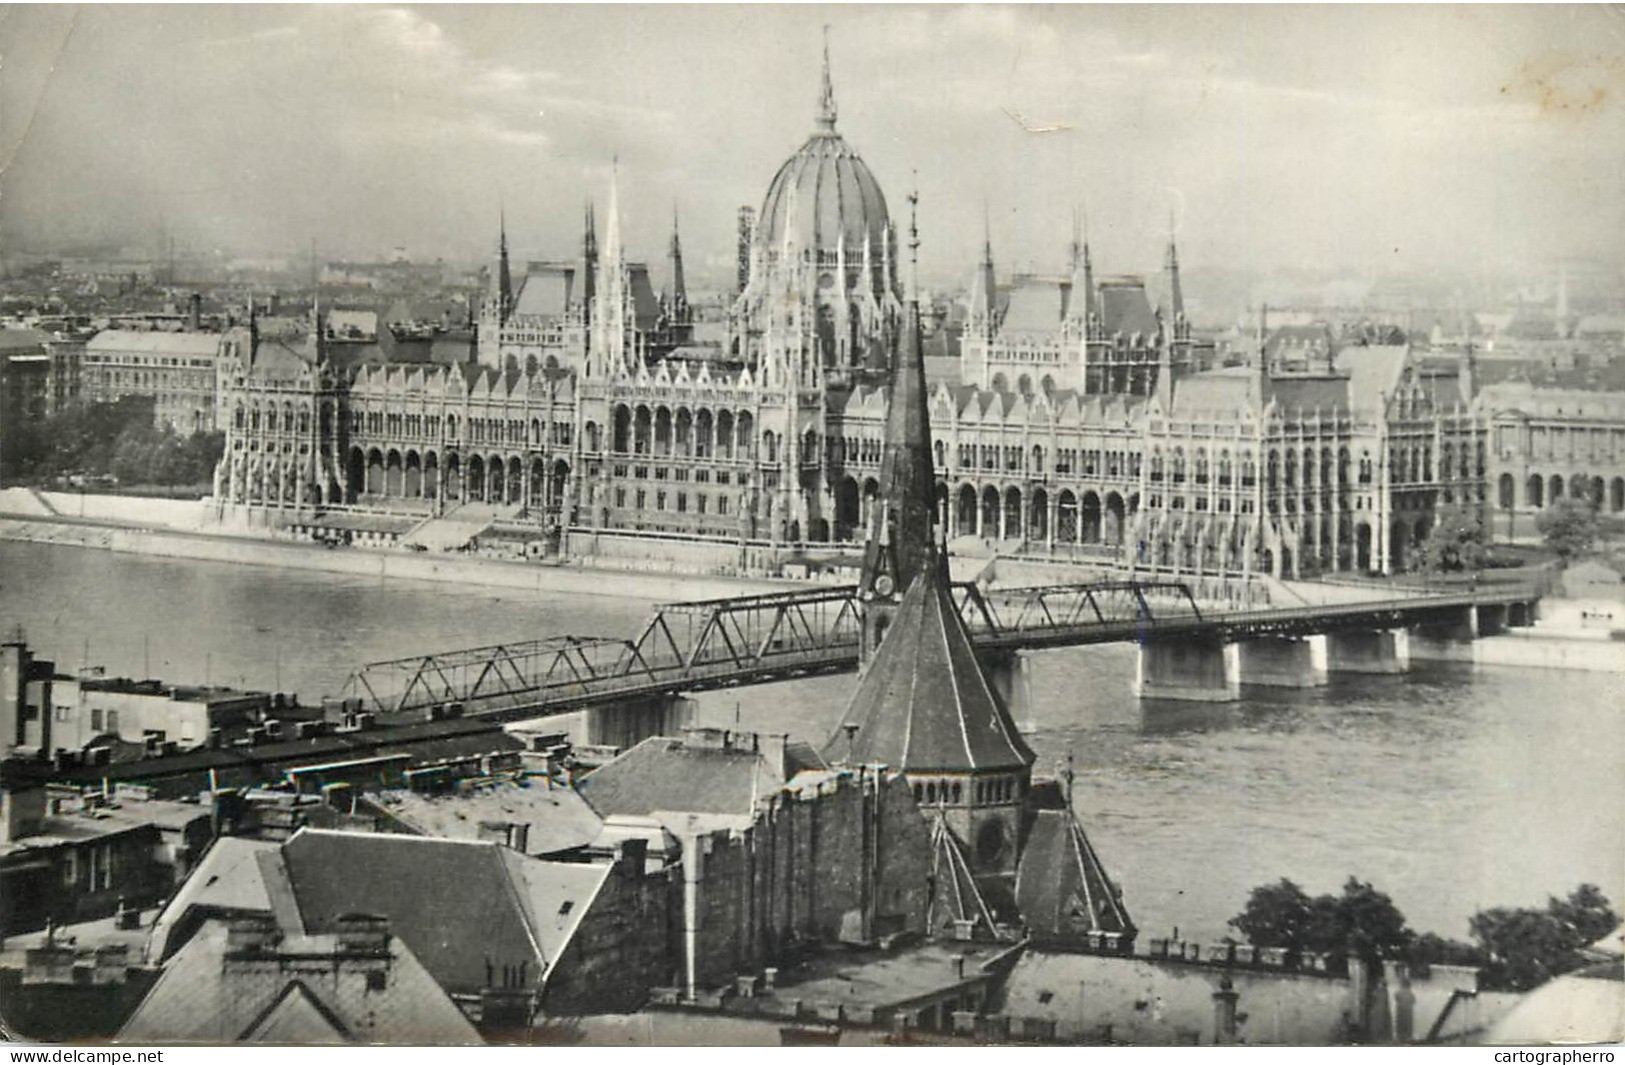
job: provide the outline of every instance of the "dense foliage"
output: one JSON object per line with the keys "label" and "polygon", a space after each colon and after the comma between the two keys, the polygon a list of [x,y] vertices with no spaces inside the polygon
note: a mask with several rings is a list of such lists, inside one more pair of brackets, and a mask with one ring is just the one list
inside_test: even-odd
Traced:
{"label": "dense foliage", "polygon": [[1469,922],[1474,944],[1411,931],[1390,898],[1369,884],[1350,878],[1340,895],[1311,896],[1289,879],[1254,888],[1243,911],[1229,922],[1254,946],[1287,948],[1292,951],[1404,960],[1414,965],[1449,964],[1480,967],[1480,984],[1484,989],[1523,991],[1588,963],[1580,948],[1610,933],[1621,920],[1596,885],[1580,885],[1564,899],[1550,898],[1544,909],[1495,907],[1475,914]]}
{"label": "dense foliage", "polygon": [[60,412],[44,419],[7,425],[0,443],[0,476],[8,483],[50,484],[66,477],[114,478],[121,484],[158,485],[200,485],[209,482],[223,449],[223,433],[199,432],[184,438],[168,426],[155,426],[152,398],[130,396],[111,403],[94,403]]}
{"label": "dense foliage", "polygon": [[1545,909],[1499,907],[1479,912],[1470,920],[1470,929],[1488,956],[1483,977],[1484,986],[1510,990],[1528,990],[1559,974],[1579,968],[1588,961],[1579,949],[1612,931],[1621,921],[1597,886],[1586,884],[1575,889],[1566,899],[1550,898]]}
{"label": "dense foliage", "polygon": [[1243,912],[1229,922],[1254,946],[1283,947],[1293,951],[1356,956],[1373,959],[1402,957],[1415,937],[1389,896],[1352,877],[1345,884],[1341,895],[1324,894],[1312,898],[1290,879],[1253,889]]}
{"label": "dense foliage", "polygon": [[1456,573],[1477,571],[1487,563],[1488,534],[1477,507],[1459,505],[1440,507],[1436,513],[1436,525],[1419,545],[1413,560],[1413,568],[1424,573]]}
{"label": "dense foliage", "polygon": [[1598,518],[1591,505],[1584,501],[1571,498],[1565,498],[1555,502],[1539,514],[1536,527],[1544,539],[1546,546],[1566,561],[1575,559],[1590,549],[1598,534]]}

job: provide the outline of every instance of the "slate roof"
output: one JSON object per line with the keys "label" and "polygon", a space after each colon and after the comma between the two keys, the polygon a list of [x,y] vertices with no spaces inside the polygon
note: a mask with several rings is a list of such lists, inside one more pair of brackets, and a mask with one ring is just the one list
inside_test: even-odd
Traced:
{"label": "slate roof", "polygon": [[1262,377],[1256,369],[1249,367],[1229,367],[1175,378],[1173,385],[1172,415],[1189,416],[1197,413],[1233,415],[1240,410],[1261,411],[1264,405]]}
{"label": "slate roof", "polygon": [[281,980],[232,979],[225,960],[227,929],[223,922],[211,921],[172,959],[116,1037],[117,1042],[145,1044],[261,1042],[274,1043],[400,1042],[467,1045],[482,1042],[475,1029],[398,935],[389,940],[390,965],[384,989],[365,993],[366,1010],[346,1009],[343,996],[331,993],[331,978],[325,971],[333,964],[336,936],[287,934],[277,949],[283,955],[303,955],[307,968],[314,956],[329,955],[308,977]]}
{"label": "slate roof", "polygon": [[563,263],[531,262],[522,283],[512,311],[516,315],[555,318],[562,317],[572,299],[577,298],[574,289],[578,271],[574,264]]}
{"label": "slate roof", "polygon": [[221,337],[217,334],[107,329],[91,338],[86,345],[86,352],[114,352],[147,353],[193,357],[212,357],[217,354]]}
{"label": "slate roof", "polygon": [[1084,944],[1088,931],[1132,934],[1136,929],[1086,835],[1070,810],[1040,809],[1028,833],[1016,875],[1016,902],[1033,938],[1038,942]]}
{"label": "slate roof", "polygon": [[528,858],[498,844],[378,834],[327,831],[306,828],[285,843],[281,850],[292,889],[307,930],[320,933],[333,930],[339,917],[356,911],[386,916],[393,931],[408,944],[439,983],[452,993],[476,991],[490,982],[488,967],[529,960],[538,973],[550,968],[610,871],[608,864],[567,864]]}
{"label": "slate roof", "polygon": [[148,947],[150,959],[160,962],[181,945],[174,939],[181,920],[189,912],[207,912],[217,914],[270,912],[270,900],[257,861],[258,855],[275,851],[278,845],[271,842],[224,836],[213,843],[199,865],[195,868],[157,918]]}
{"label": "slate roof", "polygon": [[1065,314],[1070,283],[1060,279],[1028,276],[1016,279],[1009,290],[1006,307],[1001,324],[1001,333],[1051,333],[1058,330]]}
{"label": "slate roof", "polygon": [[[907,590],[846,711],[823,750],[824,758],[860,764],[881,764],[906,772],[929,771],[950,772],[1016,770],[1031,766],[1035,757],[980,667],[963,623],[950,600],[944,575],[928,566]],[[845,724],[858,725],[849,749]]]}
{"label": "slate roof", "polygon": [[591,843],[602,833],[602,819],[573,788],[548,785],[545,779],[501,780],[477,785],[453,795],[436,794],[393,788],[375,796],[380,805],[404,824],[423,835],[449,839],[477,839],[481,822],[514,823],[528,825],[527,854],[539,855],[577,848]]}
{"label": "slate roof", "polygon": [[1137,333],[1145,337],[1153,336],[1157,330],[1157,324],[1142,281],[1122,279],[1104,279],[1098,283],[1102,330],[1107,337],[1117,334],[1131,336]]}
{"label": "slate roof", "polygon": [[754,797],[773,791],[785,783],[785,777],[760,752],[694,745],[675,737],[650,737],[581,779],[577,786],[583,798],[599,816],[646,816],[655,811],[676,811],[707,814],[749,815]]}
{"label": "slate roof", "polygon": [[1360,411],[1377,411],[1383,408],[1383,394],[1392,397],[1398,386],[1409,360],[1409,348],[1403,345],[1372,345],[1348,347],[1338,352],[1335,361],[1335,369],[1340,373],[1347,373],[1350,378],[1349,390],[1351,407]]}
{"label": "slate roof", "polygon": [[952,935],[956,921],[973,921],[979,939],[991,934],[996,924],[994,915],[980,889],[963,851],[963,846],[946,823],[946,819],[939,815],[934,818],[932,825],[932,855],[931,874],[932,894],[927,913],[927,929],[929,933]]}

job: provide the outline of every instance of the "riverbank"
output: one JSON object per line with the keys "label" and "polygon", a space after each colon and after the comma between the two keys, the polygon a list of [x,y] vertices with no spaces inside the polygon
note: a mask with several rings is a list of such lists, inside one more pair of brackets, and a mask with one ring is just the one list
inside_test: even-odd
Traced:
{"label": "riverbank", "polygon": [[1539,625],[1529,629],[1512,630],[1507,633],[1476,640],[1471,645],[1474,665],[1528,669],[1537,668],[1625,674],[1625,641],[1611,639],[1607,635],[1586,631],[1543,630]]}
{"label": "riverbank", "polygon": [[801,582],[650,572],[634,572],[567,564],[518,562],[349,547],[334,548],[180,529],[138,528],[102,521],[0,514],[0,539],[51,544],[167,558],[227,562],[240,565],[298,569],[375,578],[443,583],[554,595],[587,595],[666,601],[705,599],[777,592],[806,585]]}

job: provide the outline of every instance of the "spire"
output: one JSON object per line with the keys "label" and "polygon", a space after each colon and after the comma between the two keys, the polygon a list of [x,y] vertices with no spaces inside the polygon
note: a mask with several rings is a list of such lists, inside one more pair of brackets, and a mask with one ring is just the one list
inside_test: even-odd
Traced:
{"label": "spire", "polygon": [[829,28],[826,24],[823,31],[824,37],[821,96],[815,118],[815,122],[818,129],[829,132],[834,132],[837,116],[837,110],[834,97],[830,70],[829,47]]}
{"label": "spire", "polygon": [[584,222],[582,252],[583,257],[582,274],[582,303],[589,326],[590,325],[596,288],[598,264],[598,255],[594,209],[593,203],[589,197],[584,204]]}
{"label": "spire", "polygon": [[[964,622],[951,597],[948,575],[936,566],[925,568],[896,606],[882,642],[872,655],[842,718],[821,751],[830,763],[887,765],[909,774],[1007,774],[1028,771],[1036,759],[979,661]],[[975,805],[974,790],[960,801]]]}
{"label": "spire", "polygon": [[1075,321],[1084,323],[1086,328],[1095,308],[1095,294],[1091,256],[1088,238],[1086,214],[1075,208],[1073,222],[1073,234],[1071,250],[1072,289],[1067,316]]}
{"label": "spire", "polygon": [[589,264],[596,264],[598,251],[597,247],[594,205],[589,198],[584,205],[584,220],[583,255]]}
{"label": "spire", "polygon": [[979,326],[985,334],[992,334],[992,319],[996,297],[996,286],[991,245],[990,226],[987,207],[984,200],[984,246],[981,259],[972,282],[969,312],[971,320]]}
{"label": "spire", "polygon": [[1165,294],[1168,301],[1167,311],[1170,317],[1170,326],[1177,331],[1183,332],[1185,311],[1179,274],[1179,267],[1176,241],[1174,233],[1174,219],[1171,212],[1169,240],[1165,261]]}
{"label": "spire", "polygon": [[505,224],[505,209],[499,209],[499,249],[498,282],[499,319],[505,323],[512,306],[512,287],[508,245]]}
{"label": "spire", "polygon": [[[918,200],[917,193],[910,195],[911,212],[909,289],[900,346],[892,362],[879,498],[874,509],[874,520],[865,550],[860,597],[894,604],[925,571],[946,567],[946,559],[938,555],[935,541],[936,499],[918,291],[915,279],[918,242],[917,224],[912,216]],[[865,641],[871,650],[878,644],[878,632],[873,641]]]}
{"label": "spire", "polygon": [[678,207],[674,201],[673,208],[673,225],[670,243],[669,255],[672,278],[672,308],[674,313],[680,313],[686,306],[686,291],[679,228]]}

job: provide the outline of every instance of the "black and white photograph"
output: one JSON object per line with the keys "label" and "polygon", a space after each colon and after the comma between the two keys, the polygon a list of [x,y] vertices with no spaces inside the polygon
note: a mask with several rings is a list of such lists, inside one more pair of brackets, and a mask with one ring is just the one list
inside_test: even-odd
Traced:
{"label": "black and white photograph", "polygon": [[199,1046],[866,1047],[1604,1047],[1625,1040],[1625,5],[339,4],[0,4],[0,1042],[119,1051],[139,1065]]}

